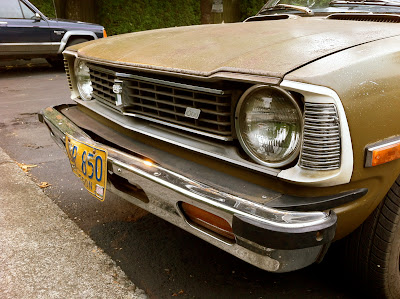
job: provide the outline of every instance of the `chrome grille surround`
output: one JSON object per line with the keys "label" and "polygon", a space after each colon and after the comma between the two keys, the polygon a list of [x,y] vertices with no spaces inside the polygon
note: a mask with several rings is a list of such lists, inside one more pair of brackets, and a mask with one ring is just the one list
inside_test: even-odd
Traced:
{"label": "chrome grille surround", "polygon": [[336,107],[334,104],[319,103],[309,103],[305,102],[303,138],[303,142],[299,164],[300,167],[311,170],[334,170],[340,168],[341,160],[341,144],[339,119]]}
{"label": "chrome grille surround", "polygon": [[[107,106],[120,112],[125,115],[142,118],[159,123],[198,133],[219,139],[228,140],[233,139],[233,122],[232,118],[233,100],[231,90],[204,87],[193,82],[186,84],[175,82],[170,77],[166,80],[129,72],[124,73],[94,65],[89,63],[94,99]],[[113,87],[117,83],[122,85],[122,92],[121,103],[117,102]],[[188,108],[201,110],[199,118],[188,117],[185,113]]]}

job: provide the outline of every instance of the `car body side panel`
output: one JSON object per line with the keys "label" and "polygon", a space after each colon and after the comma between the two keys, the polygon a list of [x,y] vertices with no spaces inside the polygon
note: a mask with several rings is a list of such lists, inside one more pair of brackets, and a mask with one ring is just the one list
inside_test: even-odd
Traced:
{"label": "car body side panel", "polygon": [[51,42],[49,25],[47,21],[43,19],[39,21],[28,19],[3,19],[0,20],[2,24],[0,28],[0,55],[6,55],[30,53],[30,54],[53,53],[57,53],[59,45]]}
{"label": "car body side panel", "polygon": [[38,21],[27,19],[0,19],[3,22],[7,22],[7,26],[1,27],[0,41],[1,43],[6,42],[16,42],[14,43],[28,42],[32,43],[34,42],[38,43],[49,42],[50,38],[49,26],[46,20],[42,20]]}

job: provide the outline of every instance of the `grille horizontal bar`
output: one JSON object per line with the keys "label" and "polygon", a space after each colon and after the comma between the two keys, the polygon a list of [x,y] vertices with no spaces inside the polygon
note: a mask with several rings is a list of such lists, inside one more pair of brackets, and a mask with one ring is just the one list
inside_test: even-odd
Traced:
{"label": "grille horizontal bar", "polygon": [[304,120],[303,141],[299,165],[303,168],[313,170],[332,170],[340,168],[341,156],[341,146],[340,129],[338,117],[335,105],[333,104],[306,103],[305,104]]}

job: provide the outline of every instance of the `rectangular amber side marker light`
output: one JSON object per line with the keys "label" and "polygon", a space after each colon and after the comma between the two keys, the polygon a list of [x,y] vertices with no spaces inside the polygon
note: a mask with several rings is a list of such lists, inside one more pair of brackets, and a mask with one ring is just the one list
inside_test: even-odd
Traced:
{"label": "rectangular amber side marker light", "polygon": [[382,164],[398,159],[400,159],[400,137],[395,137],[397,138],[392,138],[383,142],[370,146],[367,149],[365,166],[368,167],[376,166]]}
{"label": "rectangular amber side marker light", "polygon": [[233,234],[231,225],[224,219],[211,213],[199,208],[187,203],[182,202],[180,205],[186,217],[194,223],[231,240],[235,240],[234,234]]}

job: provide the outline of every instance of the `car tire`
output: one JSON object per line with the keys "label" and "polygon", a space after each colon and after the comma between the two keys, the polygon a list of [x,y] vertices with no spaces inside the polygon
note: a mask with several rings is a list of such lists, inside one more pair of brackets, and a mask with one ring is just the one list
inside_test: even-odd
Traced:
{"label": "car tire", "polygon": [[398,177],[384,199],[364,223],[354,232],[348,237],[346,247],[346,259],[351,269],[351,273],[356,274],[360,281],[363,287],[369,288],[368,296],[372,294],[376,298],[383,298],[396,299],[400,298],[400,272],[399,268],[400,244],[400,177]]}
{"label": "car tire", "polygon": [[64,68],[64,64],[63,59],[61,54],[60,56],[59,56],[52,58],[46,58],[47,61],[53,68],[62,69]]}

